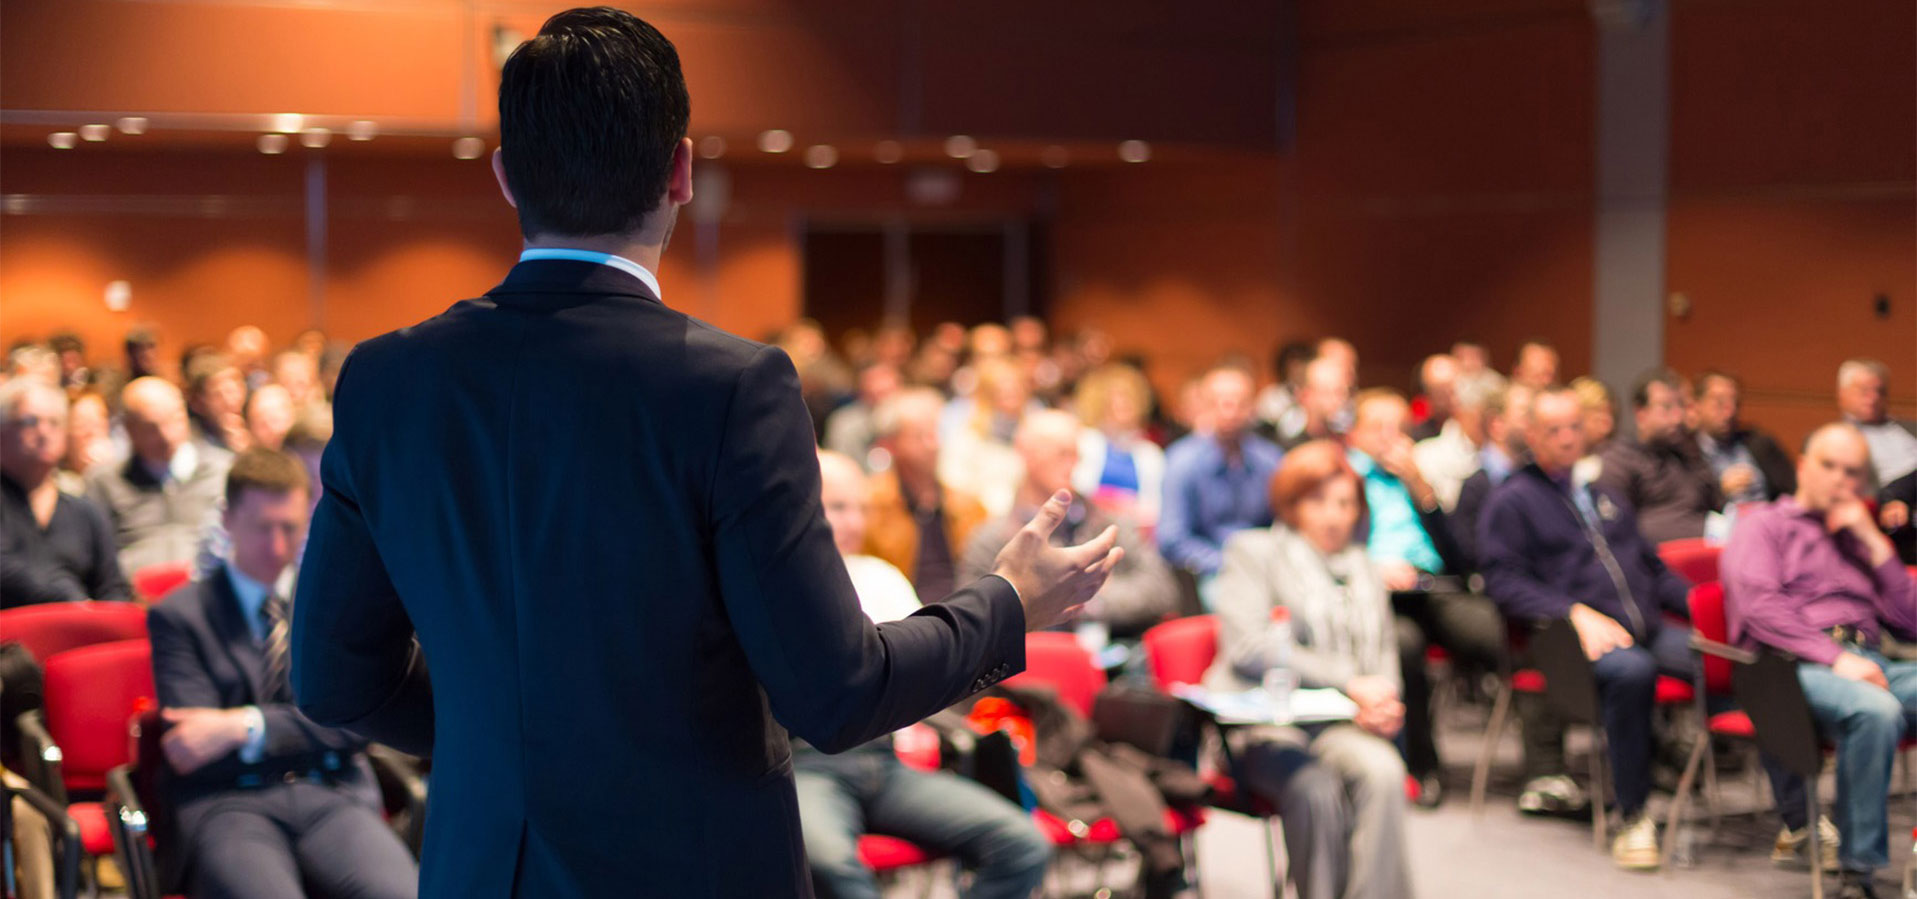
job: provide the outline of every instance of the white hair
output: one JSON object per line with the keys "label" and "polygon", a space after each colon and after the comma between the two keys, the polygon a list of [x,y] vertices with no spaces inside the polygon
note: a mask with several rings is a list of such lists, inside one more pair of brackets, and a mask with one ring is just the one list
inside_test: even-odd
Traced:
{"label": "white hair", "polygon": [[14,377],[0,384],[0,426],[10,426],[14,423],[19,406],[29,395],[38,394],[48,398],[57,404],[64,415],[68,410],[69,402],[65,392],[37,378],[29,377]]}
{"label": "white hair", "polygon": [[1844,361],[1839,367],[1837,380],[1838,388],[1842,389],[1858,377],[1865,375],[1871,375],[1883,382],[1889,382],[1889,368],[1882,362],[1874,359],[1857,358]]}
{"label": "white hair", "polygon": [[1458,408],[1483,410],[1489,406],[1493,398],[1506,389],[1506,379],[1496,372],[1488,369],[1478,374],[1460,379],[1454,389]]}

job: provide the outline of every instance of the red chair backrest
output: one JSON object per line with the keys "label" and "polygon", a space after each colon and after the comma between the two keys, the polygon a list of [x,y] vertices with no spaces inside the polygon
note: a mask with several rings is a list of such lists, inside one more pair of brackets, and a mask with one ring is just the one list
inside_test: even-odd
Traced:
{"label": "red chair backrest", "polygon": [[1042,631],[1029,634],[1026,639],[1026,671],[1006,682],[1014,684],[1040,683],[1056,689],[1061,700],[1089,719],[1095,697],[1106,684],[1106,674],[1095,665],[1091,655],[1079,644],[1074,634]]}
{"label": "red chair backrest", "polygon": [[134,591],[146,602],[156,602],[175,589],[189,581],[191,576],[191,564],[182,563],[160,563],[144,567],[133,574],[131,580]]}
{"label": "red chair backrest", "polygon": [[1665,566],[1695,585],[1719,581],[1719,558],[1722,551],[1721,547],[1698,538],[1668,541],[1659,545],[1657,554]]}
{"label": "red chair backrest", "polygon": [[0,611],[0,641],[18,641],[43,664],[54,655],[73,649],[94,644],[146,638],[146,607],[137,603],[88,601],[31,605]]}
{"label": "red chair backrest", "polygon": [[134,717],[152,706],[155,693],[148,640],[142,638],[77,648],[53,655],[45,661],[45,714],[48,731],[64,755],[62,771],[67,788],[73,791],[97,791],[105,789],[105,775],[111,768],[134,761],[129,726]]}
{"label": "red chair backrest", "polygon": [[1200,615],[1177,619],[1154,626],[1145,632],[1142,639],[1153,681],[1162,691],[1181,684],[1201,684],[1217,653],[1219,626],[1217,618],[1211,615]]}
{"label": "red chair backrest", "polygon": [[[1692,627],[1699,637],[1718,642],[1728,642],[1728,629],[1722,584],[1716,582],[1700,583],[1690,591],[1688,601]],[[1729,695],[1732,689],[1731,676],[1733,666],[1730,661],[1705,652],[1701,660],[1707,694]]]}

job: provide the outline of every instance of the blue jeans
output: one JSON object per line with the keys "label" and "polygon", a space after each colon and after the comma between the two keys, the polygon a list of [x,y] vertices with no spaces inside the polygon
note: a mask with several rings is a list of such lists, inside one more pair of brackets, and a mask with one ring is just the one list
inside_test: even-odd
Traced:
{"label": "blue jeans", "polygon": [[1656,681],[1660,674],[1690,681],[1698,664],[1689,646],[1689,628],[1665,622],[1653,636],[1630,647],[1612,650],[1593,664],[1618,810],[1627,822],[1641,813],[1653,784],[1651,771],[1654,754],[1653,717]]}
{"label": "blue jeans", "polygon": [[1890,662],[1881,654],[1853,647],[1849,650],[1871,659],[1884,670],[1891,690],[1839,677],[1825,664],[1799,663],[1798,675],[1821,733],[1837,743],[1837,773],[1836,820],[1841,836],[1839,859],[1845,869],[1869,872],[1889,865],[1887,810],[1888,793],[1897,746],[1903,734],[1917,727],[1917,662]]}
{"label": "blue jeans", "polygon": [[877,899],[881,894],[872,872],[861,862],[856,851],[859,835],[871,833],[895,836],[935,852],[953,855],[977,871],[967,896],[973,899],[1025,899],[1040,885],[1053,850],[1024,810],[983,785],[950,773],[928,773],[905,767],[892,753],[886,740],[837,756],[827,756],[810,749],[795,751],[795,776],[803,839],[814,880],[822,895],[839,899]]}

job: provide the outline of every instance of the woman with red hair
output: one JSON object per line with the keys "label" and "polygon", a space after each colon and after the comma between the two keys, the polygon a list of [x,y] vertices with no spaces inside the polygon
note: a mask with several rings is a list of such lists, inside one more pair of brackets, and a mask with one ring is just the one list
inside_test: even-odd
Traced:
{"label": "woman with red hair", "polygon": [[1289,663],[1300,687],[1340,689],[1359,706],[1351,722],[1242,728],[1231,734],[1243,784],[1281,810],[1292,878],[1302,899],[1412,896],[1404,846],[1406,768],[1393,742],[1403,723],[1399,661],[1389,595],[1362,542],[1352,538],[1364,511],[1364,491],[1342,448],[1331,441],[1313,441],[1290,451],[1270,483],[1271,505],[1278,522],[1270,528],[1241,531],[1228,539],[1216,585],[1216,611],[1221,623],[1219,655],[1206,679],[1213,689],[1244,690],[1258,685],[1268,665],[1265,630],[1275,608],[1288,610],[1294,644]]}

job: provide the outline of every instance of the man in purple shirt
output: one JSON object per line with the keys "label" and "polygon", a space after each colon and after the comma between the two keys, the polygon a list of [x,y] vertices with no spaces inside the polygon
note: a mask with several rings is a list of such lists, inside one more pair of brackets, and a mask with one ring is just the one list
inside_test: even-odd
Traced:
{"label": "man in purple shirt", "polygon": [[1837,765],[1843,897],[1873,897],[1872,872],[1889,864],[1886,807],[1892,766],[1899,740],[1917,718],[1917,662],[1890,662],[1881,652],[1885,626],[1905,637],[1917,636],[1917,590],[1888,538],[1877,527],[1861,496],[1871,466],[1868,443],[1854,425],[1836,422],[1814,432],[1797,467],[1798,491],[1741,517],[1721,560],[1731,639],[1747,647],[1768,646],[1799,658],[1799,678],[1821,730],[1838,741]]}

